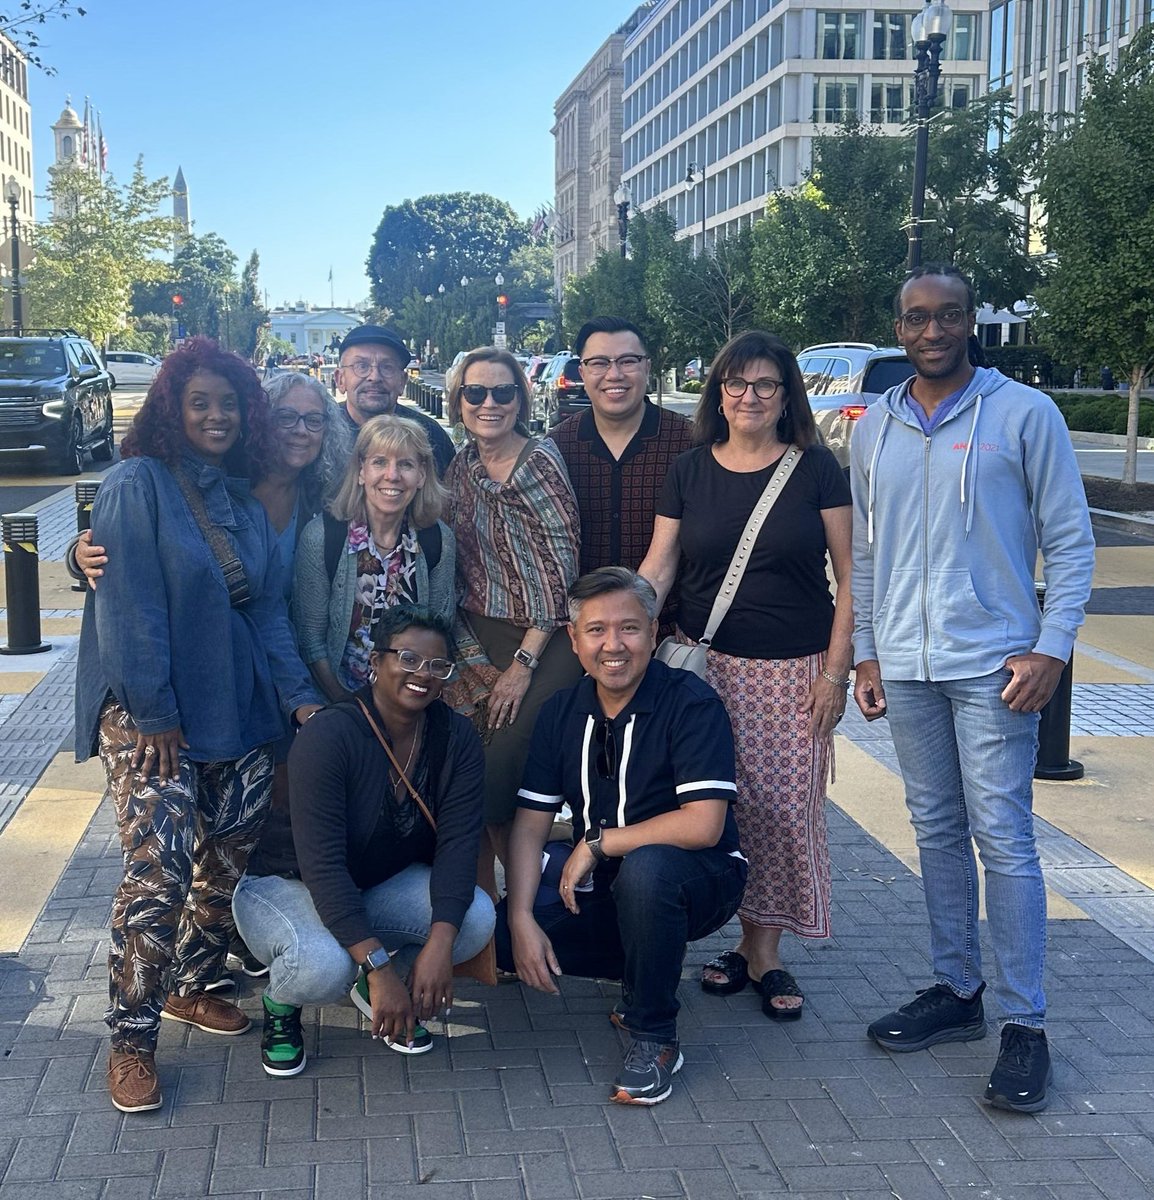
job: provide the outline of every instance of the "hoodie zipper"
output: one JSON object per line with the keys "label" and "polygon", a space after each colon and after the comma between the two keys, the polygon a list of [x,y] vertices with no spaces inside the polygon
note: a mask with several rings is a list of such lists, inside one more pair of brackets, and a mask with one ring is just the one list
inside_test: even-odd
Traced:
{"label": "hoodie zipper", "polygon": [[927,434],[924,438],[922,538],[921,593],[922,654],[925,680],[930,680],[928,601],[929,581],[928,523],[929,515],[929,478],[931,437]]}

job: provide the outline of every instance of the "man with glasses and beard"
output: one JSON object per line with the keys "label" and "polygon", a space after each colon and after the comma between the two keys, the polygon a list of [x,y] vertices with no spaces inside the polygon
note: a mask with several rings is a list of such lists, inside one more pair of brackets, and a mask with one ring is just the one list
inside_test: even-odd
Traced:
{"label": "man with glasses and beard", "polygon": [[[498,963],[538,990],[557,995],[556,975],[569,974],[622,980],[622,1000],[609,1017],[630,1039],[625,1061],[610,1089],[611,1101],[652,1106],[667,1098],[682,1060],[677,1037],[677,990],[687,943],[707,936],[733,917],[747,877],[731,807],[736,792],[733,740],[728,717],[716,692],[696,676],[651,659],[656,633],[656,596],[650,583],[625,567],[607,567],[583,576],[569,588],[569,636],[587,677],[544,703],[536,723],[510,839],[506,879],[509,897],[500,905],[497,938]],[[551,842],[544,878],[541,861],[555,816],[566,802],[573,812],[575,838],[570,854]]]}
{"label": "man with glasses and beard", "polygon": [[[1095,546],[1075,455],[1064,420],[1049,396],[970,362],[967,344],[976,319],[974,289],[954,266],[924,266],[911,273],[895,298],[895,332],[917,374],[885,394],[858,422],[852,444],[855,699],[867,721],[887,716],[916,834],[930,923],[934,984],[869,1026],[869,1037],[891,1052],[916,1051],[942,1042],[971,1040],[985,1036],[975,841],[984,870],[989,931],[999,969],[993,990],[1004,1017],[999,1055],[985,1092],[987,1104],[1029,1113],[1045,1108],[1051,1075],[1043,981],[1046,928],[1045,888],[1032,827],[1032,786],[1039,718],[1068,661],[1090,595]],[[1040,554],[1047,591],[1040,613],[1033,575]]]}
{"label": "man with glasses and beard", "polygon": [[405,389],[407,368],[411,355],[400,336],[387,328],[376,325],[362,325],[351,330],[340,345],[339,364],[335,373],[336,388],[345,396],[344,413],[353,427],[354,437],[364,423],[373,416],[393,412],[422,426],[431,444],[438,475],[442,476],[455,455],[454,444],[444,428],[417,408],[408,406],[398,409],[397,400]]}

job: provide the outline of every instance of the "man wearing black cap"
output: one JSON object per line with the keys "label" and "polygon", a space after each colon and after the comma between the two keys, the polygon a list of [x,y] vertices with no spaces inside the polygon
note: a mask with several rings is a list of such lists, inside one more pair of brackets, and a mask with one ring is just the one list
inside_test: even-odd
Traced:
{"label": "man wearing black cap", "polygon": [[[404,388],[410,352],[398,334],[382,326],[363,325],[350,330],[341,344],[335,385],[345,396],[345,413],[356,432],[370,417],[397,411],[397,401]],[[455,453],[453,442],[442,426],[418,409],[406,406],[398,414],[421,425],[429,438],[438,474],[443,475]]]}

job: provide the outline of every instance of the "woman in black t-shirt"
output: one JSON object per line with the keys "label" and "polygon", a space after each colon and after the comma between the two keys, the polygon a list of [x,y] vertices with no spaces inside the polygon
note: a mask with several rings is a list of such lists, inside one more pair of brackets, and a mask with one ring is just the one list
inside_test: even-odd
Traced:
{"label": "woman in black t-shirt", "polygon": [[[662,602],[676,575],[680,586],[679,628],[688,640],[700,638],[745,524],[792,442],[805,451],[761,528],[733,603],[711,642],[706,677],[727,704],[736,743],[738,798],[734,808],[750,872],[739,915],[743,933],[736,950],[724,952],[703,968],[702,989],[719,995],[740,991],[752,977],[767,1017],[780,1020],[800,1018],[804,998],[792,975],[782,967],[779,944],[783,929],[808,938],[830,936],[830,871],[823,803],[834,727],[844,712],[853,627],[849,588],[851,507],[848,485],[832,454],[819,444],[795,355],[774,335],[751,330],[732,339],[713,361],[695,418],[696,447],[675,460],[658,503],[653,542],[639,572],[653,583]],[[826,574],[827,553],[838,584],[838,603],[831,597]]]}

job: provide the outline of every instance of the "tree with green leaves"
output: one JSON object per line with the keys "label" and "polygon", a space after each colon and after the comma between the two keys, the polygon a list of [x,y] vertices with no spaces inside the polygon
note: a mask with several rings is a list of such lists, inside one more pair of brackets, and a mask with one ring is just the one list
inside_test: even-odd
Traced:
{"label": "tree with green leaves", "polygon": [[0,12],[0,32],[29,63],[40,68],[48,75],[56,75],[55,67],[45,64],[39,54],[41,40],[39,27],[54,19],[66,20],[73,15],[80,17],[86,16],[86,10],[70,0],[21,0],[15,7]]}
{"label": "tree with green leaves", "polygon": [[371,283],[372,301],[379,308],[397,312],[411,294],[436,295],[438,286],[457,287],[462,276],[479,281],[507,270],[512,254],[528,240],[528,227],[506,202],[487,194],[461,192],[427,195],[386,208],[374,234],[366,266]]}
{"label": "tree with green leaves", "polygon": [[232,307],[239,294],[236,282],[237,257],[220,236],[214,233],[202,235],[189,235],[184,240],[172,263],[172,282],[174,291],[181,296],[180,321],[189,336],[200,334],[216,339],[231,347],[232,321]]}
{"label": "tree with green leaves", "polygon": [[269,315],[262,303],[258,279],[259,267],[259,254],[254,248],[241,273],[239,295],[239,306],[233,321],[233,346],[240,353],[252,361],[256,356],[262,327],[267,324]]}
{"label": "tree with green leaves", "polygon": [[100,178],[86,170],[66,163],[49,168],[48,199],[56,216],[29,229],[33,259],[22,272],[29,325],[75,327],[99,345],[124,324],[134,283],[162,278],[168,265],[157,255],[168,248],[178,224],[158,211],[171,195],[168,179],[148,180],[138,159],[130,183],[120,186],[110,174]]}
{"label": "tree with green leaves", "polygon": [[667,293],[671,308],[682,327],[683,340],[697,349],[704,362],[709,362],[730,338],[755,324],[758,299],[751,266],[753,233],[747,226],[734,235],[718,239],[711,252],[683,263],[678,286]]}
{"label": "tree with green leaves", "polygon": [[1088,90],[1076,119],[1047,149],[1042,163],[1038,193],[1045,207],[1048,242],[1056,260],[1036,294],[1042,312],[1037,324],[1044,340],[1064,361],[1105,362],[1129,379],[1129,392],[1123,484],[1136,486],[1139,392],[1154,371],[1154,143],[1154,26],[1146,25],[1120,53],[1116,70],[1096,55],[1087,69]]}

